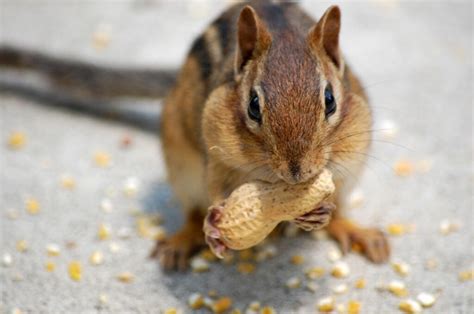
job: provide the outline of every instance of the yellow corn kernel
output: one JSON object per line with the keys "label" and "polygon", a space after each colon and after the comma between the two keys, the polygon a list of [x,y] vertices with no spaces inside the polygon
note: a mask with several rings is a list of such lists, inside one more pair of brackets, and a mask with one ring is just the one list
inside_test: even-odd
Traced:
{"label": "yellow corn kernel", "polygon": [[103,263],[103,254],[99,251],[95,251],[91,254],[90,259],[90,263],[93,265],[99,265]]}
{"label": "yellow corn kernel", "polygon": [[34,215],[38,214],[40,210],[40,206],[39,202],[35,199],[34,198],[30,198],[26,200],[25,205],[26,209],[29,214]]}
{"label": "yellow corn kernel", "polygon": [[175,308],[168,308],[166,309],[165,309],[163,313],[166,314],[177,314],[180,312]]}
{"label": "yellow corn kernel", "polygon": [[110,227],[107,225],[102,223],[102,224],[99,225],[98,234],[98,238],[101,240],[105,240],[109,238],[111,233]]}
{"label": "yellow corn kernel", "polygon": [[297,277],[292,277],[288,279],[286,283],[287,288],[292,289],[299,288],[301,285],[301,280]]}
{"label": "yellow corn kernel", "polygon": [[68,175],[63,175],[60,180],[61,185],[63,188],[71,190],[75,188],[75,179]]}
{"label": "yellow corn kernel", "polygon": [[16,245],[17,250],[20,252],[26,252],[28,249],[28,244],[26,240],[19,240]]}
{"label": "yellow corn kernel", "polygon": [[407,233],[407,228],[405,225],[398,223],[392,223],[387,226],[387,231],[390,235],[395,236],[399,236]]}
{"label": "yellow corn kernel", "polygon": [[55,265],[53,262],[49,261],[45,264],[46,271],[51,272],[53,272],[54,271],[56,266]]}
{"label": "yellow corn kernel", "polygon": [[310,279],[316,279],[321,277],[324,276],[325,272],[326,272],[324,268],[320,267],[315,267],[308,269],[306,272],[306,276]]}
{"label": "yellow corn kernel", "polygon": [[416,314],[421,312],[422,310],[422,308],[419,303],[411,299],[406,299],[408,300],[401,301],[399,304],[399,309],[404,312],[410,314]]}
{"label": "yellow corn kernel", "polygon": [[12,149],[19,149],[23,147],[26,141],[26,137],[24,133],[20,132],[12,132],[14,133],[10,134],[8,141],[8,146]]}
{"label": "yellow corn kernel", "polygon": [[422,292],[417,295],[417,300],[421,305],[422,307],[427,308],[433,306],[436,300],[436,297],[433,295],[428,293]]}
{"label": "yellow corn kernel", "polygon": [[277,313],[275,309],[274,308],[269,306],[266,306],[261,309],[260,314],[275,314]]}
{"label": "yellow corn kernel", "polygon": [[362,278],[359,278],[355,283],[355,288],[360,289],[362,289],[366,287],[366,279]]}
{"label": "yellow corn kernel", "polygon": [[104,168],[109,166],[110,162],[110,157],[107,153],[103,152],[96,152],[94,155],[94,161],[97,166],[102,167]]}
{"label": "yellow corn kernel", "polygon": [[348,302],[347,309],[347,313],[350,314],[359,314],[361,311],[361,303],[357,301],[353,300],[351,300]]}
{"label": "yellow corn kernel", "polygon": [[404,283],[400,281],[396,280],[395,280],[391,282],[390,282],[387,288],[391,293],[399,297],[403,297],[408,295],[408,291]]}
{"label": "yellow corn kernel", "polygon": [[60,249],[58,245],[54,244],[48,244],[46,247],[47,255],[50,256],[59,256],[60,252]]}
{"label": "yellow corn kernel", "polygon": [[335,299],[332,297],[327,297],[320,299],[317,304],[317,310],[321,312],[330,312],[334,310],[335,306]]}
{"label": "yellow corn kernel", "polygon": [[474,269],[471,270],[461,271],[458,276],[459,280],[462,282],[472,280],[474,279]]}
{"label": "yellow corn kernel", "polygon": [[244,274],[249,274],[254,272],[256,268],[256,267],[254,264],[246,262],[242,262],[237,265],[237,270],[238,268],[239,273]]}
{"label": "yellow corn kernel", "polygon": [[214,302],[212,306],[212,309],[213,313],[218,314],[224,313],[226,311],[231,308],[232,304],[233,303],[231,298],[227,297],[222,297]]}
{"label": "yellow corn kernel", "polygon": [[337,278],[343,278],[348,276],[350,272],[350,270],[348,264],[340,261],[335,264],[331,271],[331,275]]}
{"label": "yellow corn kernel", "polygon": [[296,265],[300,265],[304,263],[304,257],[300,255],[293,255],[290,260],[292,264]]}
{"label": "yellow corn kernel", "polygon": [[82,275],[81,266],[80,262],[76,261],[74,261],[70,263],[68,268],[69,274],[71,279],[76,281],[80,281]]}
{"label": "yellow corn kernel", "polygon": [[195,294],[190,295],[188,299],[188,304],[190,307],[190,308],[195,310],[199,309],[204,306],[204,299],[202,295],[198,293],[193,293]]}
{"label": "yellow corn kernel", "polygon": [[408,275],[410,271],[410,267],[407,263],[401,262],[394,262],[393,264],[392,262],[392,267],[395,272],[402,276],[406,276]]}
{"label": "yellow corn kernel", "polygon": [[201,251],[199,255],[204,259],[210,262],[213,262],[217,260],[217,258],[212,252],[210,249],[205,249]]}
{"label": "yellow corn kernel", "polygon": [[414,169],[413,165],[410,161],[406,160],[400,160],[394,164],[394,170],[395,174],[399,176],[404,177],[408,176],[412,174]]}
{"label": "yellow corn kernel", "polygon": [[134,275],[132,273],[128,272],[123,272],[119,274],[118,273],[117,278],[118,280],[124,283],[129,283],[133,281],[134,279]]}

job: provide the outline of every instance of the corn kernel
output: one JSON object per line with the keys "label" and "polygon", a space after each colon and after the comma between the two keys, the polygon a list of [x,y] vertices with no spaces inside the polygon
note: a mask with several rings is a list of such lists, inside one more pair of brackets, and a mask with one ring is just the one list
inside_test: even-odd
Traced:
{"label": "corn kernel", "polygon": [[472,280],[474,279],[474,269],[471,270],[461,271],[458,276],[459,280],[462,282]]}
{"label": "corn kernel", "polygon": [[90,263],[93,265],[99,265],[103,263],[103,256],[101,252],[99,251],[94,251],[90,257]]}
{"label": "corn kernel", "polygon": [[422,306],[423,307],[427,308],[433,306],[436,300],[435,296],[431,294],[422,292],[417,295],[417,300]]}
{"label": "corn kernel", "polygon": [[383,120],[380,124],[380,132],[384,139],[389,140],[393,139],[397,136],[399,128],[395,122],[387,119],[388,120]]}
{"label": "corn kernel", "polygon": [[19,240],[16,245],[17,250],[20,252],[26,252],[28,249],[28,244],[26,240]]}
{"label": "corn kernel", "polygon": [[101,200],[100,207],[104,212],[108,213],[112,212],[113,208],[113,204],[111,200],[109,198],[105,198]]}
{"label": "corn kernel", "polygon": [[106,28],[102,27],[94,32],[92,38],[92,43],[95,49],[100,51],[104,49],[109,45],[110,41],[110,31]]}
{"label": "corn kernel", "polygon": [[410,267],[407,263],[403,262],[394,262],[393,264],[392,262],[392,267],[395,272],[402,276],[406,276],[408,275],[410,271]]}
{"label": "corn kernel", "polygon": [[164,310],[163,314],[179,314],[180,312],[175,308],[168,308]]}
{"label": "corn kernel", "polygon": [[323,312],[330,312],[334,310],[335,306],[335,299],[332,297],[326,297],[321,299],[320,299],[317,304],[317,307],[318,311]]}
{"label": "corn kernel", "polygon": [[440,233],[443,235],[447,235],[454,232],[458,231],[460,227],[460,224],[455,222],[452,222],[448,220],[443,220],[440,224]]}
{"label": "corn kernel", "polygon": [[300,255],[293,255],[290,260],[292,264],[296,265],[300,265],[304,263],[304,257]]}
{"label": "corn kernel", "polygon": [[195,294],[190,295],[188,299],[188,304],[192,310],[193,308],[194,310],[199,309],[204,306],[204,299],[202,295],[198,293],[193,293]]}
{"label": "corn kernel", "polygon": [[206,260],[201,257],[194,257],[191,261],[191,267],[193,272],[204,272],[209,270],[210,269],[210,265],[209,264]]}
{"label": "corn kernel", "polygon": [[252,250],[250,249],[246,249],[239,252],[239,256],[240,260],[245,261],[246,261],[250,260],[254,258],[254,254]]}
{"label": "corn kernel", "polygon": [[50,256],[59,256],[60,252],[60,249],[58,245],[54,244],[48,244],[46,247],[47,255]]}
{"label": "corn kernel", "polygon": [[97,166],[104,168],[109,166],[110,162],[110,157],[107,153],[103,152],[96,152],[94,155],[94,161]]}
{"label": "corn kernel", "polygon": [[316,279],[321,277],[324,276],[325,272],[326,272],[324,268],[320,267],[314,267],[312,268],[307,270],[306,272],[306,276],[310,279]]}
{"label": "corn kernel", "polygon": [[12,132],[14,133],[10,134],[8,141],[8,146],[12,149],[19,149],[23,147],[26,141],[26,137],[24,133],[20,132]]}
{"label": "corn kernel", "polygon": [[335,311],[339,314],[346,314],[347,311],[346,306],[345,304],[340,303],[335,305]]}
{"label": "corn kernel", "polygon": [[237,265],[237,270],[238,268],[239,273],[244,274],[249,274],[254,272],[256,267],[254,264],[246,262],[242,262]]}
{"label": "corn kernel", "polygon": [[336,294],[343,294],[347,292],[348,291],[348,287],[347,284],[341,284],[334,286],[332,289],[332,291]]}
{"label": "corn kernel", "polygon": [[332,248],[328,253],[328,257],[329,261],[334,262],[339,261],[341,259],[342,255],[341,251],[338,249]]}
{"label": "corn kernel", "polygon": [[422,308],[418,302],[411,299],[406,299],[408,300],[401,301],[399,304],[399,309],[404,312],[410,314],[414,314],[421,313],[422,309]]}
{"label": "corn kernel", "polygon": [[53,262],[49,261],[45,264],[46,271],[51,272],[53,272],[54,271],[56,266],[55,265]]}
{"label": "corn kernel", "polygon": [[128,178],[127,178],[124,184],[123,190],[125,195],[129,197],[132,197],[136,195],[140,184],[138,178],[134,177],[130,177]]}
{"label": "corn kernel", "polygon": [[71,279],[76,281],[80,281],[82,275],[81,266],[80,262],[76,261],[74,261],[70,263],[68,268],[69,274]]}
{"label": "corn kernel", "polygon": [[301,280],[297,277],[292,277],[288,279],[286,283],[286,286],[291,289],[297,288],[301,286]]}
{"label": "corn kernel", "polygon": [[311,291],[312,292],[316,292],[319,287],[315,282],[308,282],[306,285],[307,290]]}
{"label": "corn kernel", "polygon": [[387,226],[387,231],[390,235],[395,236],[399,236],[407,233],[407,226],[404,225],[399,223],[392,223]]}
{"label": "corn kernel", "polygon": [[364,195],[362,191],[363,190],[358,189],[351,192],[351,193],[348,200],[349,208],[354,209],[354,208],[358,208],[362,206],[364,202]]}
{"label": "corn kernel", "polygon": [[70,175],[66,175],[66,174],[61,176],[60,181],[61,185],[63,188],[71,190],[74,189],[76,184],[74,178],[73,179]]}
{"label": "corn kernel", "polygon": [[210,249],[205,249],[201,251],[199,255],[204,259],[210,262],[213,262],[217,260],[217,258],[212,252]]}
{"label": "corn kernel", "polygon": [[343,278],[348,276],[350,272],[350,270],[348,264],[344,262],[340,261],[334,265],[334,266],[331,271],[332,276],[333,276],[337,278]]}
{"label": "corn kernel", "polygon": [[274,308],[269,306],[266,306],[261,309],[260,314],[275,314],[277,313],[275,309]]}
{"label": "corn kernel", "polygon": [[260,310],[261,306],[260,302],[256,301],[254,301],[250,303],[248,307],[248,310],[255,311],[253,312],[258,312]]}
{"label": "corn kernel", "polygon": [[132,273],[128,272],[123,272],[119,274],[118,273],[117,278],[118,280],[124,283],[129,283],[133,281],[134,279],[134,275]]}
{"label": "corn kernel", "polygon": [[408,291],[406,288],[405,284],[403,282],[396,280],[394,280],[390,282],[387,288],[391,293],[399,297],[403,297],[408,295]]}
{"label": "corn kernel", "polygon": [[401,160],[397,162],[396,162],[394,166],[394,170],[395,174],[402,177],[406,177],[412,174],[414,169],[413,165],[410,161],[406,160]]}
{"label": "corn kernel", "polygon": [[359,314],[361,311],[361,303],[357,301],[354,300],[350,300],[348,303],[347,310],[347,314]]}
{"label": "corn kernel", "polygon": [[13,261],[13,259],[11,255],[9,253],[5,253],[3,256],[2,261],[2,263],[4,267],[8,267],[12,265]]}
{"label": "corn kernel", "polygon": [[35,199],[34,198],[30,198],[26,200],[25,205],[26,209],[29,214],[34,215],[38,214],[40,210],[40,206],[39,202]]}
{"label": "corn kernel", "polygon": [[232,314],[241,314],[243,313],[239,310],[241,309],[231,309],[233,310],[229,313]]}
{"label": "corn kernel", "polygon": [[212,309],[213,313],[218,314],[222,313],[226,311],[231,308],[232,304],[232,299],[228,297],[222,297],[214,302],[212,306]]}
{"label": "corn kernel", "polygon": [[108,296],[106,294],[102,293],[99,296],[99,302],[100,306],[104,306],[107,305],[108,301]]}
{"label": "corn kernel", "polygon": [[103,223],[99,225],[98,234],[98,238],[101,240],[105,240],[109,238],[111,233],[111,230],[109,226]]}
{"label": "corn kernel", "polygon": [[360,289],[362,289],[366,287],[366,280],[363,278],[359,278],[361,279],[356,280],[355,284],[355,288]]}

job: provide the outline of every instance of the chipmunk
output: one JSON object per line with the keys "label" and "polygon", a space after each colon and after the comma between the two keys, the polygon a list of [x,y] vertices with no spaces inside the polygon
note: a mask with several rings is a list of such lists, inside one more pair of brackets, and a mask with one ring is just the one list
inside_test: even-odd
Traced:
{"label": "chipmunk", "polygon": [[[283,181],[289,184],[305,182],[319,174],[324,167],[333,171],[336,192],[330,201],[337,205],[334,216],[327,228],[329,234],[338,241],[343,252],[347,252],[356,244],[371,261],[378,263],[388,261],[389,246],[384,233],[376,229],[362,227],[344,218],[344,198],[353,186],[365,163],[365,154],[371,143],[371,112],[366,95],[360,82],[345,61],[339,43],[341,12],[337,6],[330,6],[317,22],[294,3],[272,3],[265,1],[251,1],[234,5],[221,14],[195,41],[177,77],[174,86],[166,96],[162,113],[161,134],[169,182],[186,215],[185,223],[180,231],[158,242],[153,254],[158,257],[164,269],[185,269],[191,256],[204,246],[203,221],[208,207],[224,199],[241,184],[254,180],[272,182]],[[0,48],[0,64],[18,66],[27,63],[29,67],[45,72],[44,68],[32,66],[27,55],[19,50]],[[49,70],[48,74],[64,84],[63,74]],[[94,71],[89,71],[89,77],[94,77]],[[54,69],[54,61],[47,67]],[[159,96],[149,92],[145,96]],[[101,87],[94,90],[100,94]]]}

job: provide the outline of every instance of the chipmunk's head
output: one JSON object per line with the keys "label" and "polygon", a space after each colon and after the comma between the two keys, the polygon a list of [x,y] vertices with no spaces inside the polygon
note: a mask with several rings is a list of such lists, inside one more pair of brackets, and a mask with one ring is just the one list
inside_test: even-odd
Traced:
{"label": "chipmunk's head", "polygon": [[233,109],[233,116],[236,126],[230,141],[218,144],[222,149],[242,164],[254,165],[251,171],[259,173],[258,178],[271,181],[280,179],[292,184],[306,181],[319,173],[334,158],[334,146],[342,144],[337,135],[357,118],[352,113],[350,93],[343,83],[345,65],[339,49],[340,11],[337,6],[330,7],[316,24],[304,31],[299,27],[285,21],[268,28],[265,21],[272,18],[262,19],[252,7],[247,6],[242,10],[238,20],[237,33],[238,42],[235,62],[236,94],[235,101],[227,101]]}

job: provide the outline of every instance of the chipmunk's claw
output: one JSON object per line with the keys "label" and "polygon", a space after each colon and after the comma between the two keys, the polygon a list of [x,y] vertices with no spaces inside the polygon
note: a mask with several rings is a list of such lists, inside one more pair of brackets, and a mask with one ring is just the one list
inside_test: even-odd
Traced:
{"label": "chipmunk's claw", "polygon": [[221,238],[221,234],[219,230],[215,225],[219,222],[223,214],[223,206],[212,206],[209,208],[209,212],[204,221],[204,225],[203,229],[205,234],[205,240],[208,245],[213,253],[219,258],[223,258],[224,254],[227,249],[226,245],[222,242]]}
{"label": "chipmunk's claw", "polygon": [[311,211],[293,220],[296,225],[306,231],[316,230],[325,227],[329,222],[331,218],[333,210],[335,209],[335,204],[327,202],[323,202],[318,207]]}

